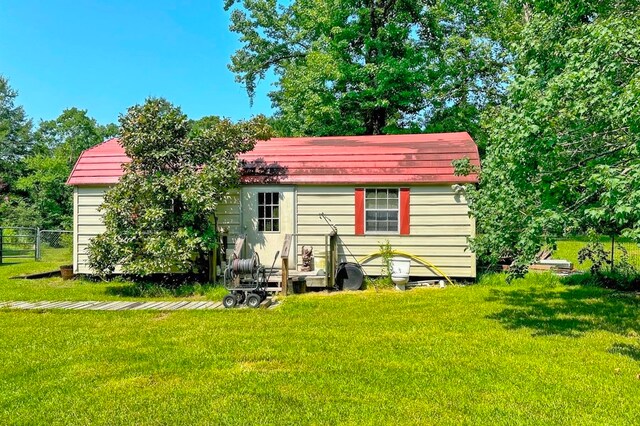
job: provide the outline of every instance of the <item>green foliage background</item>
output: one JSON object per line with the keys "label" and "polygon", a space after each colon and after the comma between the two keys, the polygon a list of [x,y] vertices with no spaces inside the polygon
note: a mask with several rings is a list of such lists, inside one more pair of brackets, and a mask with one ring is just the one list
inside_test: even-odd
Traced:
{"label": "green foliage background", "polygon": [[479,235],[473,242],[473,248],[485,261],[494,262],[502,258],[515,260],[516,272],[522,272],[543,245],[553,245],[558,236],[586,233],[590,229],[601,235],[622,235],[638,242],[640,238],[640,163],[637,158],[640,134],[640,10],[636,1],[584,1],[568,0],[557,2],[529,2],[525,10],[526,21],[520,37],[511,44],[514,60],[507,94],[503,103],[487,112],[483,123],[487,130],[488,140],[479,189],[469,188],[468,195],[479,226]]}
{"label": "green foliage background", "polygon": [[23,108],[14,104],[18,92],[11,88],[7,78],[0,76],[0,226],[18,226],[39,227],[45,229],[71,229],[73,219],[72,188],[64,185],[78,157],[82,151],[97,144],[110,137],[117,135],[119,129],[114,124],[100,125],[83,110],[73,108],[65,109],[57,119],[40,122],[34,132],[31,120],[27,119]]}

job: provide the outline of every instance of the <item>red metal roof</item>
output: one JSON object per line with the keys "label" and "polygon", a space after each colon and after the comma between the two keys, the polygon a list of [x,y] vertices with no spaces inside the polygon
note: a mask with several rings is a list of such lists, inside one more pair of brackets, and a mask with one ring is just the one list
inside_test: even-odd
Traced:
{"label": "red metal roof", "polygon": [[[321,184],[401,184],[456,183],[477,182],[477,176],[454,176],[451,160],[469,157],[473,165],[480,166],[477,146],[467,132],[455,133],[398,135],[283,138],[274,138],[267,141],[259,141],[251,152],[240,155],[245,162],[242,183]],[[68,180],[68,185],[99,185],[116,183],[122,174],[122,164],[130,161],[117,139],[111,139],[83,152]]]}

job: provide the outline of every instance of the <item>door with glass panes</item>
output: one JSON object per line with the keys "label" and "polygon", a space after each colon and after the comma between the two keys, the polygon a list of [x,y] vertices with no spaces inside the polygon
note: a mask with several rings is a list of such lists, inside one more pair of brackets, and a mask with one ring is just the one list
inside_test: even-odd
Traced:
{"label": "door with glass panes", "polygon": [[[282,248],[285,234],[294,234],[294,187],[278,186],[244,186],[242,190],[242,218],[244,231],[246,235],[247,255],[251,255],[254,251],[258,253],[261,263],[270,266],[273,262],[275,255]],[[289,263],[295,265],[295,259],[291,259]],[[280,261],[277,261],[275,267],[280,267]]]}

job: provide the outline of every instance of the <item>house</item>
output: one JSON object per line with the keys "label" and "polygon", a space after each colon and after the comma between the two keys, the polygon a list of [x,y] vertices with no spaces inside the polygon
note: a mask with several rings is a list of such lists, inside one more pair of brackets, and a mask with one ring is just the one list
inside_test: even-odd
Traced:
{"label": "house", "polygon": [[[334,137],[278,138],[257,142],[254,150],[241,156],[245,161],[241,188],[233,193],[228,204],[220,206],[218,217],[219,228],[231,242],[236,235],[245,234],[249,250],[258,252],[263,263],[270,264],[277,250],[281,248],[285,234],[292,234],[296,257],[290,260],[291,267],[300,268],[302,246],[313,247],[316,258],[322,258],[327,234],[336,226],[339,237],[338,253],[346,261],[359,260],[378,251],[381,243],[388,241],[394,249],[428,261],[412,263],[411,276],[432,277],[441,275],[425,264],[433,264],[451,277],[472,278],[476,276],[475,256],[468,248],[468,238],[475,235],[475,220],[470,216],[465,194],[460,184],[477,182],[477,176],[455,176],[451,161],[468,156],[474,165],[479,165],[478,148],[468,133],[457,133]],[[116,184],[123,172],[121,165],[129,161],[117,139],[111,139],[82,153],[67,182],[74,187],[74,273],[91,273],[85,251],[90,239],[104,231],[102,216],[98,209],[109,186]],[[380,275],[382,259],[373,257],[362,264],[367,274]]]}

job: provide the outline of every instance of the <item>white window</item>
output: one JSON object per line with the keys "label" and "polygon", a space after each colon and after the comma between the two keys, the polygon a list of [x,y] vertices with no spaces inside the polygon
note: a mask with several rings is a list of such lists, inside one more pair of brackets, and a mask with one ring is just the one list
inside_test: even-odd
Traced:
{"label": "white window", "polygon": [[365,189],[365,232],[370,233],[399,233],[399,189],[378,189]]}
{"label": "white window", "polygon": [[279,232],[279,205],[280,193],[276,192],[260,192],[258,195],[258,230],[264,232]]}

